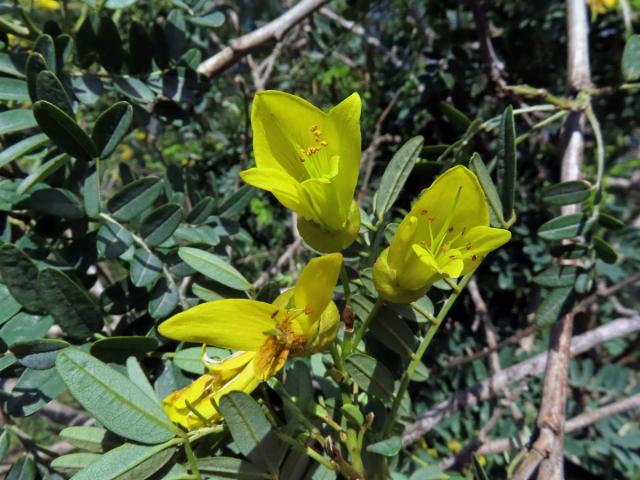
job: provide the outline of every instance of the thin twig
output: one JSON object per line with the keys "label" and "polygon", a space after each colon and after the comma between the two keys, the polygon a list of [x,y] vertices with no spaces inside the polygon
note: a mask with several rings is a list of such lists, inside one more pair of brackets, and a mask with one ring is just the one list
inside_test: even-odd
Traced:
{"label": "thin twig", "polygon": [[228,45],[219,52],[201,63],[198,67],[198,72],[210,77],[224,70],[242,58],[253,49],[271,40],[280,41],[291,28],[304,20],[322,6],[329,0],[302,0],[283,14],[270,22],[255,30],[231,41]]}
{"label": "thin twig", "polygon": [[[547,352],[543,352],[515,365],[505,369],[481,382],[466,389],[456,392],[448,399],[438,403],[418,417],[415,422],[407,427],[403,435],[403,445],[407,446],[420,439],[426,433],[454,413],[464,408],[474,406],[495,396],[495,392],[508,385],[519,383],[527,378],[540,374],[545,370],[547,359]],[[571,342],[571,356],[579,355],[605,342],[640,331],[640,315],[629,318],[620,318],[580,335],[574,336]]]}

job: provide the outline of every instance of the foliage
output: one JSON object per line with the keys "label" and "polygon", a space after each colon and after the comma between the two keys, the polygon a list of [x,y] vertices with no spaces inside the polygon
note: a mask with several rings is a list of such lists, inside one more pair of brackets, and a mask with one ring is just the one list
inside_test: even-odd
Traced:
{"label": "foliage", "polygon": [[[508,339],[528,328],[535,333],[497,348],[498,364],[503,370],[548,349],[551,326],[581,300],[636,273],[640,263],[637,135],[640,113],[636,100],[640,62],[637,10],[626,27],[619,11],[607,9],[591,17],[590,49],[593,87],[585,97],[559,97],[566,91],[564,3],[557,0],[487,3],[483,8],[500,65],[498,82],[488,71],[472,7],[455,1],[332,2],[287,32],[277,43],[267,42],[210,79],[197,66],[230,41],[285,12],[280,2],[216,2],[203,0],[45,2],[0,3],[0,323],[3,426],[0,449],[10,479],[336,478],[340,476],[404,479],[504,478],[517,467],[525,443],[534,433],[543,384],[537,378],[495,394],[494,399],[454,410],[415,444],[402,446],[404,428],[435,404],[494,375],[491,357],[464,358],[486,348],[485,325],[474,299],[463,290],[472,277],[435,283],[426,296],[408,305],[378,302],[371,268],[422,190],[451,166],[466,165],[476,174],[487,198],[493,227],[511,229],[512,241],[490,255],[474,275],[499,339]],[[356,243],[343,252],[345,269],[334,295],[344,322],[333,349],[294,359],[253,393],[231,392],[215,406],[226,421],[187,432],[170,422],[161,400],[204,373],[200,344],[172,341],[157,333],[161,321],[202,302],[246,297],[269,303],[291,286],[315,252],[298,237],[295,218],[268,193],[241,183],[239,173],[254,165],[250,112],[253,95],[266,87],[294,93],[327,110],[355,91],[362,97],[363,160],[356,194],[362,223]],[[566,478],[637,478],[640,474],[638,413],[625,411],[566,434],[565,447]],[[570,360],[567,418],[638,393],[637,335],[627,335]],[[561,122],[576,111],[588,111],[584,179],[560,182]],[[629,287],[599,300],[597,308],[576,317],[575,334],[591,330],[639,308],[638,298]],[[489,424],[485,437],[510,439],[510,448],[498,454],[454,457]],[[229,349],[206,347],[209,359],[227,358]],[[503,80],[520,88],[500,88]]]}

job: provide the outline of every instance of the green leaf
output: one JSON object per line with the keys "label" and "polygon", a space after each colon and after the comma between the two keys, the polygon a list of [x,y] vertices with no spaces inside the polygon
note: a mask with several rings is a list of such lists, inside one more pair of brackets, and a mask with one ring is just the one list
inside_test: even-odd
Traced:
{"label": "green leaf", "polygon": [[157,256],[141,248],[136,250],[130,263],[130,277],[132,282],[135,286],[142,287],[151,285],[161,277],[163,273],[163,263]]}
{"label": "green leaf", "polygon": [[7,431],[7,430],[2,429],[2,431],[0,434],[0,462],[2,459],[3,461],[6,456],[8,452],[10,445],[11,440],[10,435]]}
{"label": "green leaf", "polygon": [[161,278],[152,289],[148,306],[148,311],[152,318],[156,319],[156,320],[165,318],[175,310],[179,302],[179,294],[175,286],[169,284],[165,278]]}
{"label": "green leaf", "polygon": [[170,440],[176,430],[160,406],[152,400],[138,387],[124,376],[88,354],[76,349],[66,349],[57,356],[56,367],[73,396],[109,430],[123,437],[145,444],[154,444]]}
{"label": "green leaf", "polygon": [[590,230],[592,225],[589,218],[584,213],[575,213],[554,218],[548,221],[538,228],[538,235],[545,240],[558,240],[567,239],[582,235],[586,233]]}
{"label": "green leaf", "polygon": [[81,449],[97,453],[101,453],[109,450],[118,445],[121,441],[114,435],[103,428],[90,426],[75,426],[69,427],[62,430],[59,435],[61,439]]}
{"label": "green leaf", "polygon": [[490,207],[494,215],[502,225],[506,222],[503,216],[503,207],[496,187],[485,164],[478,153],[474,153],[470,160],[470,168],[476,175],[482,187]]}
{"label": "green leaf", "polygon": [[96,146],[91,139],[77,123],[72,118],[59,108],[49,102],[40,100],[33,105],[33,114],[38,124],[45,134],[64,152],[76,158],[87,161],[98,156],[98,152]]}
{"label": "green leaf", "polygon": [[6,285],[0,284],[0,325],[4,323],[12,317],[21,309],[21,305],[17,301],[10,293]]}
{"label": "green leaf", "polygon": [[367,448],[368,452],[374,453],[388,457],[393,457],[397,456],[400,451],[402,447],[402,440],[401,436],[396,435],[381,441],[371,444]]}
{"label": "green leaf", "polygon": [[76,453],[72,453],[60,456],[53,459],[50,466],[56,471],[68,476],[72,475],[94,463],[102,456],[97,453],[83,452]]}
{"label": "green leaf", "polygon": [[36,467],[34,462],[31,457],[27,456],[22,456],[15,462],[9,471],[4,480],[36,480]]}
{"label": "green leaf", "polygon": [[[175,356],[173,357],[173,361],[179,368],[188,372],[200,375],[204,374],[205,370],[201,355],[202,350],[201,347],[190,347],[175,352]],[[231,354],[231,351],[215,347],[207,347],[206,350],[207,356],[215,361],[221,360],[227,357]]]}
{"label": "green leaf", "polygon": [[393,377],[387,368],[380,362],[368,355],[360,353],[354,353],[346,359],[345,366],[349,374],[358,385],[365,391],[372,395],[384,400],[389,400],[393,397],[394,389],[394,384]]}
{"label": "green leaf", "polygon": [[39,73],[48,69],[46,61],[42,55],[36,52],[32,52],[27,58],[25,67],[26,78],[29,96],[33,103],[38,100],[37,93],[37,78]]}
{"label": "green leaf", "polygon": [[218,214],[222,217],[231,218],[242,213],[250,203],[257,190],[248,185],[243,185],[231,195],[224,199],[218,207]]}
{"label": "green leaf", "polygon": [[563,265],[552,265],[532,278],[534,282],[540,286],[554,288],[572,286],[575,282],[578,275],[582,270],[575,266]]}
{"label": "green leaf", "polygon": [[98,179],[97,162],[91,165],[89,174],[85,178],[83,184],[83,204],[86,213],[89,218],[95,219],[99,216],[100,210],[100,188]]}
{"label": "green leaf", "polygon": [[131,233],[123,227],[113,222],[104,222],[97,231],[97,246],[100,256],[107,259],[112,259],[117,258],[128,250],[128,249],[133,243],[133,238]]}
{"label": "green leaf", "polygon": [[39,339],[47,335],[48,330],[53,324],[53,319],[49,316],[32,315],[25,312],[19,312],[0,328],[0,338],[4,343],[10,347],[19,342],[34,340]]}
{"label": "green leaf", "polygon": [[203,198],[194,205],[192,209],[187,216],[187,223],[196,225],[204,222],[212,213],[215,207],[215,202],[213,198],[209,197]]}
{"label": "green leaf", "polygon": [[129,35],[129,51],[130,55],[129,70],[133,75],[144,75],[150,73],[152,68],[153,48],[149,35],[143,24],[137,21],[132,21],[130,26]]}
{"label": "green leaf", "polygon": [[36,127],[38,124],[31,110],[10,110],[8,111],[0,112],[0,135],[5,135]]}
{"label": "green leaf", "polygon": [[39,72],[36,78],[36,95],[38,100],[46,101],[54,105],[60,109],[73,119],[75,115],[74,114],[71,101],[65,89],[60,81],[54,73],[48,70],[44,70]]}
{"label": "green leaf", "polygon": [[107,203],[107,208],[118,221],[130,221],[137,217],[150,207],[160,194],[162,190],[163,183],[160,179],[152,177],[144,177],[126,185],[115,194]]}
{"label": "green leaf", "polygon": [[45,311],[45,307],[36,289],[38,276],[38,270],[34,262],[24,253],[19,249],[12,245],[6,244],[0,247],[0,274],[4,283],[13,297],[27,310],[33,312],[41,312]]}
{"label": "green leaf", "polygon": [[95,42],[96,49],[101,63],[107,71],[115,73],[119,72],[123,64],[124,58],[124,52],[122,42],[118,28],[110,17],[106,15],[101,15]]}
{"label": "green leaf", "polygon": [[134,78],[118,78],[114,80],[114,85],[117,90],[137,103],[149,103],[154,102],[155,96],[152,90],[142,81]]}
{"label": "green leaf", "polygon": [[13,416],[24,417],[34,414],[52,400],[59,396],[65,389],[64,384],[55,369],[51,368],[46,370],[40,370],[26,369],[18,380],[11,393],[11,397],[8,399],[6,407],[8,413]]}
{"label": "green leaf", "polygon": [[200,17],[196,17],[192,16],[187,17],[187,21],[191,23],[199,26],[211,28],[215,28],[219,27],[224,24],[225,18],[224,13],[217,11],[215,11]]}
{"label": "green leaf", "polygon": [[167,40],[168,52],[169,56],[174,60],[178,60],[184,51],[186,43],[186,24],[183,13],[176,9],[172,9],[166,19],[164,26],[165,36]]}
{"label": "green leaf", "polygon": [[37,291],[50,314],[70,338],[85,339],[101,329],[103,325],[102,313],[97,307],[85,289],[74,282],[62,271],[52,268],[48,268],[40,272],[37,285]]}
{"label": "green leaf", "polygon": [[600,237],[595,236],[592,240],[596,254],[603,262],[610,264],[616,263],[618,259],[618,255],[614,249],[610,244]]}
{"label": "green leaf", "polygon": [[161,244],[171,236],[180,224],[182,220],[182,211],[179,205],[174,203],[170,203],[161,206],[154,210],[141,221],[140,232],[143,237],[146,244],[150,246],[156,246]]}
{"label": "green leaf", "polygon": [[25,65],[26,61],[26,55],[22,52],[14,52],[10,53],[0,53],[0,73],[7,74],[16,77],[24,78]]}
{"label": "green leaf", "polygon": [[55,49],[55,44],[53,38],[47,34],[43,34],[38,37],[34,43],[33,47],[33,51],[39,53],[44,59],[49,70],[53,71],[57,71],[57,61]]}
{"label": "green leaf", "polygon": [[225,262],[222,258],[203,250],[191,247],[181,247],[178,251],[179,257],[188,265],[205,276],[233,289],[242,290],[246,290],[252,288],[251,284],[233,267]]}
{"label": "green leaf", "polygon": [[43,188],[32,193],[28,200],[29,207],[33,210],[39,212],[49,215],[56,216],[72,220],[84,219],[85,215],[81,201],[76,195],[67,190],[59,188]]}
{"label": "green leaf", "polygon": [[0,100],[5,101],[16,101],[20,102],[29,100],[29,96],[27,84],[24,80],[2,77],[0,77]]}
{"label": "green leaf", "polygon": [[386,168],[380,182],[374,201],[374,213],[380,221],[393,205],[397,199],[417,161],[423,144],[424,139],[420,135],[410,139],[396,152]]}
{"label": "green leaf", "polygon": [[471,119],[465,114],[450,104],[445,102],[439,102],[443,113],[447,120],[455,126],[465,131],[471,124]]}
{"label": "green leaf", "polygon": [[539,306],[536,312],[535,318],[536,324],[544,326],[550,325],[553,323],[563,314],[567,312],[573,302],[573,286],[568,286],[551,289],[548,295],[546,295],[543,301]]}
{"label": "green leaf", "polygon": [[45,370],[53,368],[59,351],[70,346],[68,342],[58,339],[37,339],[28,341],[16,342],[11,346],[11,350],[23,366],[36,370]]}
{"label": "green leaf", "polygon": [[125,8],[134,4],[138,0],[107,0],[105,4],[105,7],[111,9],[121,9]]}
{"label": "green leaf", "polygon": [[134,383],[156,403],[161,404],[153,388],[136,357],[131,356],[126,359],[127,374],[129,378]]}
{"label": "green leaf", "polygon": [[198,467],[201,473],[215,476],[212,478],[221,479],[252,480],[268,480],[272,478],[268,473],[263,472],[262,468],[255,466],[248,462],[237,458],[220,456],[213,457],[197,458]]}
{"label": "green leaf", "polygon": [[381,343],[391,350],[404,357],[411,355],[417,345],[416,340],[411,330],[403,319],[396,316],[392,310],[383,307],[383,310],[376,317],[372,323],[370,331]]}
{"label": "green leaf", "polygon": [[125,443],[101,456],[98,460],[76,474],[72,479],[77,480],[143,480],[149,477],[162,468],[173,456],[175,449],[170,445],[165,444],[154,446],[145,446]]}
{"label": "green leaf", "polygon": [[35,134],[37,135],[30,136],[4,149],[0,153],[0,168],[5,166],[26,154],[46,144],[49,140],[47,136],[43,134]]}
{"label": "green leaf", "polygon": [[591,187],[589,183],[583,180],[576,180],[564,182],[547,187],[543,190],[542,195],[543,202],[549,205],[554,205],[559,206],[580,203],[589,197]]}
{"label": "green leaf", "polygon": [[88,15],[80,26],[76,34],[74,43],[76,47],[80,67],[86,69],[96,60],[96,34],[93,27],[91,16]]}
{"label": "green leaf", "polygon": [[503,213],[502,218],[508,220],[512,217],[515,199],[515,195],[517,174],[517,162],[515,136],[515,126],[512,107],[510,104],[505,110],[502,116],[497,148],[497,161],[496,165],[498,189],[503,207]]}
{"label": "green leaf", "polygon": [[600,212],[597,221],[599,225],[607,229],[616,231],[619,230],[623,230],[626,226],[624,222],[604,212]]}
{"label": "green leaf", "polygon": [[[42,164],[32,171],[32,173],[22,180],[17,189],[16,192],[20,195],[27,193],[34,185],[44,180],[64,166],[69,162],[69,156],[63,153],[54,157],[48,161]],[[75,201],[78,198],[74,196],[67,200],[72,200],[74,213],[77,214],[77,206]],[[80,218],[84,217],[84,213],[80,207],[81,216],[76,218]],[[47,137],[43,135],[44,138],[48,140]]]}
{"label": "green leaf", "polygon": [[623,53],[621,67],[624,78],[628,81],[634,81],[640,79],[640,35],[634,34],[629,37],[626,42]]}
{"label": "green leaf", "polygon": [[97,358],[105,362],[116,363],[125,363],[128,357],[136,355],[140,356],[153,351],[159,346],[158,340],[152,337],[136,336],[115,336],[98,340],[91,346],[90,353]]}
{"label": "green leaf", "polygon": [[242,391],[232,391],[221,398],[219,406],[220,412],[224,417],[232,437],[240,452],[245,456],[257,463],[267,465],[270,471],[277,471],[277,455],[274,455],[275,440],[271,431],[271,426],[258,403],[251,397]]}
{"label": "green leaf", "polygon": [[352,404],[346,404],[341,406],[340,411],[354,427],[358,428],[363,425],[365,420],[363,415],[358,407]]}
{"label": "green leaf", "polygon": [[110,156],[127,133],[133,117],[133,110],[131,106],[128,102],[122,101],[116,103],[101,113],[97,120],[93,129],[91,137],[100,153],[100,157],[104,159]]}

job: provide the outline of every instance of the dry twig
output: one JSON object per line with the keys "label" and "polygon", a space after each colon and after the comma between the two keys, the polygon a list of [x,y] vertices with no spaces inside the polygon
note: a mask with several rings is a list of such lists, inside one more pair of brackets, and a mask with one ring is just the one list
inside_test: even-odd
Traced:
{"label": "dry twig", "polygon": [[327,0],[302,0],[279,17],[257,29],[233,40],[219,52],[201,63],[198,67],[198,72],[210,77],[224,70],[246,55],[253,49],[271,40],[280,41],[291,28],[308,17],[329,1]]}

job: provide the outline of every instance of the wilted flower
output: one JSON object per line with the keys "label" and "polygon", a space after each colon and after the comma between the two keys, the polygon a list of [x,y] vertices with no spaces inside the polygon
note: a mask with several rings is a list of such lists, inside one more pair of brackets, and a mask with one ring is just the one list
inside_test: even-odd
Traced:
{"label": "wilted flower", "polygon": [[214,406],[224,394],[236,390],[250,393],[263,381],[276,374],[284,365],[289,356],[307,356],[327,348],[338,332],[340,316],[332,297],[342,264],[342,254],[335,253],[311,260],[302,272],[294,288],[283,292],[272,304],[246,299],[227,299],[204,303],[172,317],[159,326],[159,332],[166,337],[182,341],[205,344],[241,351],[220,362],[214,362],[203,356],[207,372],[190,385],[167,396],[162,404],[170,419],[189,429],[197,428],[222,419]]}

